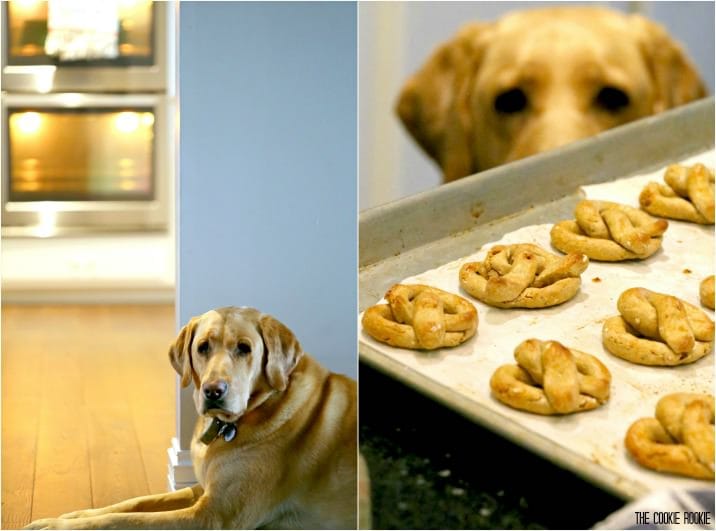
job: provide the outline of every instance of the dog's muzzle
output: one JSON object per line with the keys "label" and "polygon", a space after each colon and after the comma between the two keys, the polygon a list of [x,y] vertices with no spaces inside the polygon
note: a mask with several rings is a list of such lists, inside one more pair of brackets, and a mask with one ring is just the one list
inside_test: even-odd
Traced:
{"label": "dog's muzzle", "polygon": [[216,380],[218,381],[208,382],[202,385],[202,392],[204,399],[204,412],[214,409],[222,410],[225,407],[224,400],[228,392],[228,384],[223,380]]}

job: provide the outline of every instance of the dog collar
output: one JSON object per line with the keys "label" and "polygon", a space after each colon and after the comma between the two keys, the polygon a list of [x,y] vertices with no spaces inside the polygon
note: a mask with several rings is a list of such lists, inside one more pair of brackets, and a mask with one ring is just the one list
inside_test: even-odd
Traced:
{"label": "dog collar", "polygon": [[236,424],[225,422],[216,417],[214,417],[211,424],[203,434],[200,439],[201,442],[208,445],[218,437],[222,436],[227,443],[233,440],[237,432]]}
{"label": "dog collar", "polygon": [[[203,434],[200,439],[201,442],[207,445],[214,441],[217,437],[222,436],[227,443],[235,438],[237,431],[237,424],[224,422],[215,416],[210,425]],[[273,390],[267,392],[261,393],[257,396],[253,396],[245,413],[252,411],[261,405],[274,394]]]}

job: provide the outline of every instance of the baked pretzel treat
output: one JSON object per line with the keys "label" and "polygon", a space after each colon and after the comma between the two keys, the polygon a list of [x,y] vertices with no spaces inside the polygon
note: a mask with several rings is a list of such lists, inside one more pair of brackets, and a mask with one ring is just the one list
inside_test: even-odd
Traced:
{"label": "baked pretzel treat", "polygon": [[710,353],[713,347],[714,323],[702,310],[673,296],[658,293],[642,288],[630,288],[622,293],[616,304],[621,315],[607,319],[603,326],[603,342],[607,350],[617,356],[634,363],[646,365],[672,366],[694,362]]}
{"label": "baked pretzel treat", "polygon": [[715,309],[714,298],[714,275],[711,275],[703,280],[700,284],[700,300],[701,304],[713,310]]}
{"label": "baked pretzel treat", "polygon": [[625,440],[626,447],[635,460],[643,466],[662,472],[667,472],[702,479],[714,479],[714,397],[708,394],[674,393],[660,399],[656,407],[656,418],[643,418],[636,421],[629,427]]}
{"label": "baked pretzel treat", "polygon": [[668,227],[668,221],[653,218],[641,210],[617,203],[606,201],[581,200],[575,208],[575,220],[565,220],[554,225],[550,233],[552,244],[558,249],[566,253],[582,253],[593,259],[601,261],[618,261],[647,258],[656,252],[661,246],[661,237]]}
{"label": "baked pretzel treat", "polygon": [[696,164],[690,167],[679,165],[670,165],[666,170],[664,176],[665,184],[650,182],[642,191],[639,197],[640,204],[643,209],[653,215],[703,224],[714,224],[714,173],[702,164]]}
{"label": "baked pretzel treat", "polygon": [[474,335],[477,327],[478,319],[477,311],[472,303],[460,296],[435,288],[419,284],[411,285],[396,284],[387,291],[385,298],[388,304],[379,304],[368,308],[363,314],[362,323],[364,330],[375,339],[395,347],[414,349],[432,349],[457,346]]}
{"label": "baked pretzel treat", "polygon": [[581,254],[570,254],[563,256],[550,253],[533,244],[496,245],[488,251],[483,262],[472,262],[464,264],[460,270],[460,284],[469,294],[488,305],[504,308],[541,308],[560,304],[572,298],[578,292],[581,282],[580,276],[588,264],[588,258]]}
{"label": "baked pretzel treat", "polygon": [[567,348],[555,341],[542,341],[535,339],[528,339],[519,344],[515,350],[514,355],[518,365],[503,365],[496,370],[490,381],[491,390],[497,399],[513,408],[543,415],[552,415],[573,413],[594,409],[609,399],[611,376],[607,368],[594,356],[574,349]]}

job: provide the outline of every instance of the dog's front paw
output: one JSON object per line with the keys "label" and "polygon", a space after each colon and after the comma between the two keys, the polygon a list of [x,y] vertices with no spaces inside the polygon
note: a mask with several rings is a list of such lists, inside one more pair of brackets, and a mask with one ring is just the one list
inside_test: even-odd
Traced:
{"label": "dog's front paw", "polygon": [[85,510],[79,510],[70,512],[63,514],[58,517],[60,519],[74,519],[95,516],[96,510],[90,509]]}
{"label": "dog's front paw", "polygon": [[60,529],[64,528],[58,523],[62,521],[57,518],[45,518],[43,519],[35,520],[25,527],[23,529]]}

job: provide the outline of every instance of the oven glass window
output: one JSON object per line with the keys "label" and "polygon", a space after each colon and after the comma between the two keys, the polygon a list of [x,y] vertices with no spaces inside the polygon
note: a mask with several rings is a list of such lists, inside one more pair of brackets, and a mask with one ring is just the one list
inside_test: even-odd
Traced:
{"label": "oven glass window", "polygon": [[[48,1],[36,0],[13,0],[3,3],[7,11],[8,29],[7,33],[8,65],[38,65],[53,64],[103,66],[150,65],[154,62],[153,38],[154,26],[153,6],[151,0],[98,0],[93,8],[101,10],[93,14],[87,11],[72,11],[69,6],[74,3],[56,0],[52,7]],[[99,18],[103,21],[96,27],[92,26]],[[107,11],[109,3],[114,7]],[[107,46],[107,38],[112,46]],[[55,26],[49,24],[50,19]]]}
{"label": "oven glass window", "polygon": [[8,196],[10,201],[66,200],[146,200],[154,198],[154,111],[150,108],[114,109],[83,109],[66,110],[30,109],[8,109],[9,158],[9,185]]}

